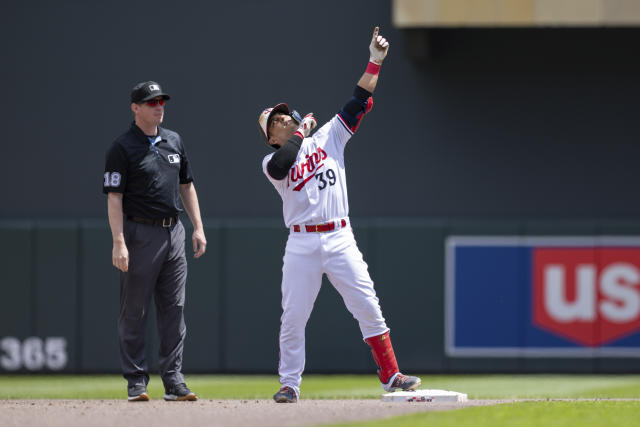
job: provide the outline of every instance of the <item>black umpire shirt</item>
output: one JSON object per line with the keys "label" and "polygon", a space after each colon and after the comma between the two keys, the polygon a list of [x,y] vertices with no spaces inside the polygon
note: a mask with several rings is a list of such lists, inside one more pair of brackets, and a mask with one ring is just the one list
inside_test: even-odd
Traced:
{"label": "black umpire shirt", "polygon": [[179,195],[179,184],[186,184],[193,181],[192,173],[181,138],[176,132],[158,127],[158,135],[161,139],[153,145],[145,134],[134,122],[128,131],[117,138],[107,152],[102,193],[117,192],[123,194],[123,213],[128,216],[133,216],[151,219],[158,219],[177,215],[182,212]]}

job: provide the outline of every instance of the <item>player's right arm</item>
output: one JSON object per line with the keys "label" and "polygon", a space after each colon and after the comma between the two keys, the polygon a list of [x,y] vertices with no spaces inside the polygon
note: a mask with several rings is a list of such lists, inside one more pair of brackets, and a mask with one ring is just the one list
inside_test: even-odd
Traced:
{"label": "player's right arm", "polygon": [[299,134],[295,134],[275,152],[267,164],[266,169],[270,177],[277,180],[283,180],[287,175],[289,170],[295,161],[299,152],[303,139]]}
{"label": "player's right arm", "polygon": [[379,35],[379,27],[375,27],[369,47],[370,53],[370,58],[367,68],[358,82],[353,95],[338,114],[340,118],[347,128],[353,133],[357,130],[364,115],[370,111],[373,105],[373,101],[372,94],[377,85],[380,67],[388,52],[389,44],[387,40]]}
{"label": "player's right arm", "polygon": [[123,193],[109,192],[108,195],[108,217],[113,239],[112,262],[115,267],[124,272],[128,271],[129,254],[126,246],[123,229],[123,212],[122,205]]}

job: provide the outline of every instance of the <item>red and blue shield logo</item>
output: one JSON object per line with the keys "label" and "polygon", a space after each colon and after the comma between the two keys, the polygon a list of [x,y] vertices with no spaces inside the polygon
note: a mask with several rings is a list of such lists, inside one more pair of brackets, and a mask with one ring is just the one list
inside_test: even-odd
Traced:
{"label": "red and blue shield logo", "polygon": [[451,236],[446,242],[446,351],[450,356],[467,356],[640,357],[640,238],[623,237],[489,237]]}

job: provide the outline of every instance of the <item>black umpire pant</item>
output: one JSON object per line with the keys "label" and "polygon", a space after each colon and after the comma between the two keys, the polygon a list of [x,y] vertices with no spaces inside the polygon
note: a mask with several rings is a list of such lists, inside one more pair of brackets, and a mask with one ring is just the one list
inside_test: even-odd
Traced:
{"label": "black umpire pant", "polygon": [[152,295],[154,296],[157,314],[157,323],[160,340],[159,357],[159,371],[165,387],[184,382],[182,371],[182,357],[186,327],[183,314],[187,268],[185,253],[185,229],[180,221],[169,227],[137,223],[125,218],[124,229],[125,240],[129,253],[129,263],[128,272],[120,274],[120,312],[118,322],[118,329],[122,370],[129,387],[138,384],[146,385],[149,381],[148,368],[145,358],[146,324],[148,311]]}

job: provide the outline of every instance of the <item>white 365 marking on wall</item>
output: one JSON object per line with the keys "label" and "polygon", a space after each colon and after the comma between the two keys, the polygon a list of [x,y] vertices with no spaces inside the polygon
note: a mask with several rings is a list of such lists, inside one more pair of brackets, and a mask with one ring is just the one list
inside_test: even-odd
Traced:
{"label": "white 365 marking on wall", "polygon": [[105,172],[104,177],[104,186],[107,187],[117,187],[119,186],[121,181],[121,177],[120,173],[116,172]]}
{"label": "white 365 marking on wall", "polygon": [[0,341],[0,370],[14,371],[24,368],[30,371],[36,371],[44,369],[55,370],[63,370],[66,366],[68,361],[66,337],[47,337],[43,339],[39,337],[28,337],[22,342],[18,339],[14,337],[3,337]]}

